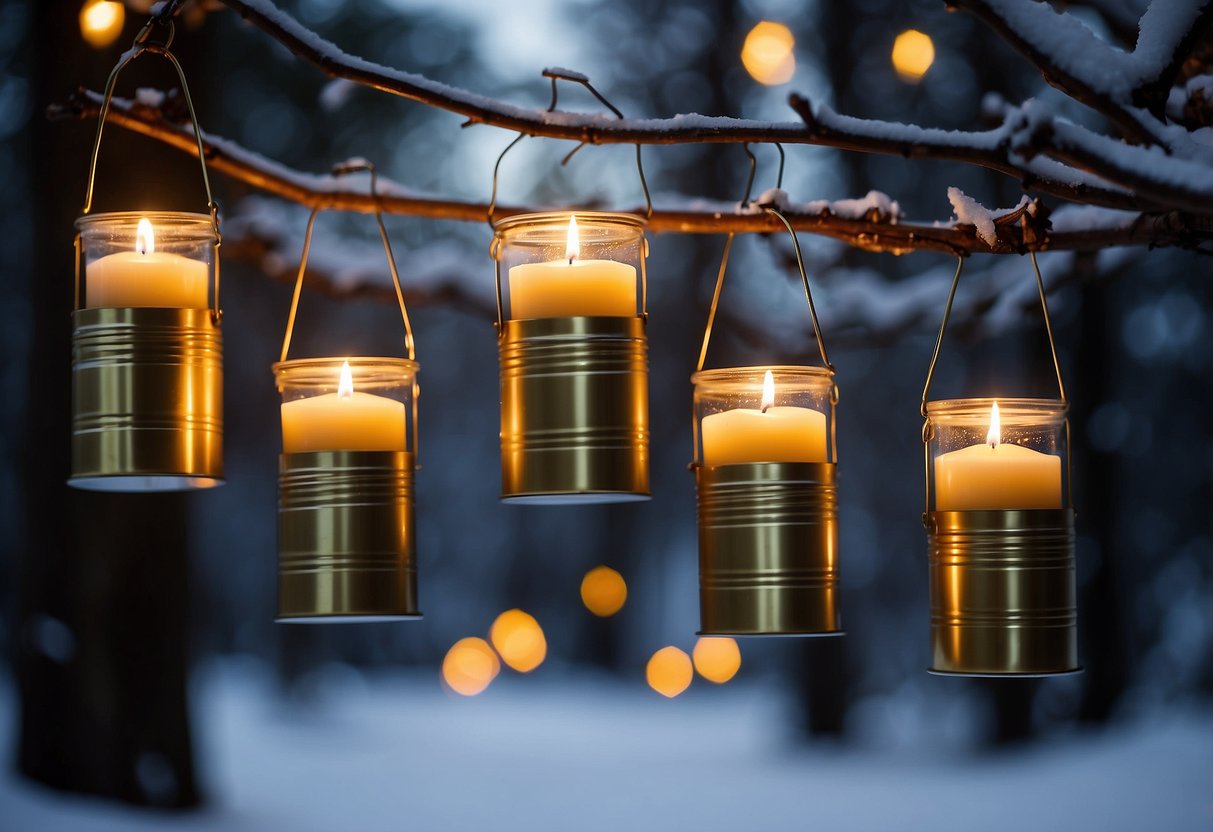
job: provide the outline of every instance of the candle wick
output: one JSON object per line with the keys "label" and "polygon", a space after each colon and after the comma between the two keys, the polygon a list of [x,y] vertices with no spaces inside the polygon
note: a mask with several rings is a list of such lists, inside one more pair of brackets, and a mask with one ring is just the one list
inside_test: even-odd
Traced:
{"label": "candle wick", "polygon": [[569,256],[568,259],[568,265],[572,266],[575,258],[574,256],[573,256]]}
{"label": "candle wick", "polygon": [[761,408],[761,413],[765,414],[770,406],[772,405],[768,404],[764,404]]}

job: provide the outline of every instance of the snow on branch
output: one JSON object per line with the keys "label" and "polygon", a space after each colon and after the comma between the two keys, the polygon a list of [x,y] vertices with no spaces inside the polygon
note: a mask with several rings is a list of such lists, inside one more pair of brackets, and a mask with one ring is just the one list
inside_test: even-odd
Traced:
{"label": "snow on branch", "polygon": [[[915,251],[1022,253],[1028,249],[1020,231],[1009,224],[999,226],[993,242],[981,239],[969,223],[905,223],[897,210],[882,209],[880,202],[845,200],[832,203],[820,201],[789,205],[786,214],[795,229],[830,237],[864,250],[899,254]],[[373,211],[377,205],[365,186],[347,179],[301,172],[249,150],[232,141],[203,132],[203,146],[209,167],[264,191],[310,207],[363,212]],[[1194,246],[1213,237],[1213,229],[1194,230],[1185,217],[1169,213],[1139,215],[1134,223],[1052,232],[1043,224],[1033,246],[1039,250],[1095,250],[1115,245]],[[678,196],[659,198],[647,226],[652,232],[712,233],[779,232],[779,220],[755,208]],[[114,97],[107,117],[112,123],[195,155],[197,150],[190,125],[172,116],[173,95],[165,95],[162,108]],[[453,220],[486,222],[488,204],[447,199],[384,181],[378,202],[385,213]],[[49,108],[51,118],[95,119],[99,114],[100,94],[83,89],[66,105]],[[548,206],[497,206],[497,216],[534,211]]]}
{"label": "snow on branch", "polygon": [[1133,111],[1140,106],[1160,116],[1180,64],[1200,41],[1213,21],[1213,0],[1154,0],[1140,20],[1137,45],[1133,52],[1125,52],[1103,41],[1073,15],[1061,13],[1046,3],[1017,0],[948,0],[949,7],[965,9],[991,25],[1007,42],[1026,56],[1053,86],[1108,117],[1126,137],[1138,141],[1156,141],[1155,120]]}

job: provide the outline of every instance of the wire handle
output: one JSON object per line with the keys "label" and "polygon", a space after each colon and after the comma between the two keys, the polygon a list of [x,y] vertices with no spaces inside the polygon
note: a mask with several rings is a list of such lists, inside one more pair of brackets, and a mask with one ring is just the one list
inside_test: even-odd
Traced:
{"label": "wire handle", "polygon": [[[202,134],[183,69],[170,50],[175,34],[175,25],[172,17],[176,12],[180,0],[171,0],[149,19],[136,36],[130,49],[124,53],[108,77],[99,111],[98,123],[93,145],[82,214],[88,215],[92,209],[97,168],[103,132],[118,77],[124,68],[144,53],[160,55],[171,63],[176,72],[192,124],[207,202],[208,209],[215,236],[215,250],[217,254],[222,241],[218,217],[218,207],[211,189]],[[221,314],[219,299],[219,258],[215,257],[215,287],[212,311],[217,321]],[[150,37],[158,27],[163,27],[165,34],[162,42],[153,42]]]}
{"label": "wire handle", "polygon": [[[930,363],[923,391],[920,412],[923,417],[927,418],[927,403],[944,336],[950,317],[960,278],[963,271],[964,257],[958,253],[956,271],[949,292],[940,328]],[[1049,345],[1051,358],[1058,386],[1060,401],[1067,402],[1066,395],[1041,273],[1034,250],[1028,251],[1033,269]]]}
{"label": "wire handle", "polygon": [[[626,116],[616,107],[591,84],[587,76],[573,71],[560,68],[544,68],[542,76],[551,79],[551,98],[546,112],[555,112],[558,100],[558,81],[563,80],[580,84],[586,89],[616,117],[622,121]],[[520,132],[503,150],[495,162],[492,176],[491,195],[487,212],[487,220],[490,226],[495,229],[494,213],[496,209],[500,167],[506,155],[529,134]],[[642,144],[636,143],[636,164],[638,175],[645,200],[645,219],[651,218],[653,211],[652,199],[643,166],[642,155]],[[560,165],[565,166],[588,142],[583,140],[562,158]]]}
{"label": "wire handle", "polygon": [[[376,206],[374,214],[387,259],[390,272],[405,330],[405,344],[408,360],[415,360],[414,338],[390,241],[383,220],[376,167],[365,159],[336,164],[331,171],[334,176],[341,176],[364,171],[370,172],[370,192]],[[302,252],[279,361],[286,362],[293,334],[302,287],[309,255],[314,226],[318,214],[324,209],[317,206],[310,214],[306,228]]]}
{"label": "wire handle", "polygon": [[[835,369],[829,360],[814,302],[802,252],[796,232],[787,218],[779,208],[771,205],[762,205],[763,210],[768,214],[776,217],[783,225],[792,240],[795,257],[810,314],[814,334],[823,366],[833,374]],[[717,277],[696,369],[702,371],[705,363],[723,286],[735,233],[729,233],[726,237],[725,245]],[[742,146],[750,161],[750,169],[741,206],[749,206],[757,160],[747,143]],[[784,153],[782,147],[777,144],[780,154],[780,162],[777,188],[782,182],[784,163]],[[835,386],[831,395],[836,402],[837,390]]]}

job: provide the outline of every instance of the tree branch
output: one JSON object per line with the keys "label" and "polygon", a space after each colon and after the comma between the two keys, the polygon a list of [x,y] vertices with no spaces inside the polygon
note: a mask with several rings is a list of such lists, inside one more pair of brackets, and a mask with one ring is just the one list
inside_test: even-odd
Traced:
{"label": "tree branch", "polygon": [[[444,199],[386,183],[377,200],[345,180],[299,172],[224,139],[203,133],[203,145],[208,167],[265,191],[306,206],[369,213],[379,204],[385,213],[441,219],[486,222],[488,204]],[[828,208],[813,212],[789,210],[785,213],[795,229],[830,237],[866,251],[900,254],[920,250],[954,253],[1022,253],[1028,249],[1018,231],[1008,223],[997,226],[997,240],[992,247],[980,239],[971,224],[911,224],[873,210],[860,217],[839,216]],[[1033,248],[1040,250],[1096,250],[1116,245],[1193,246],[1213,237],[1213,231],[1193,232],[1185,221],[1168,219],[1172,214],[1141,214],[1135,221],[1050,233],[1043,228]],[[649,218],[648,229],[653,232],[710,233],[770,233],[782,230],[778,220],[760,210],[740,211],[736,205],[716,204],[704,208],[658,207]],[[194,155],[197,151],[191,126],[172,120],[162,107],[113,98],[106,120]],[[96,119],[99,114],[100,94],[82,89],[67,105],[52,106],[47,112],[51,119]],[[539,210],[534,207],[498,206],[496,217]]]}
{"label": "tree branch", "polygon": [[1008,107],[1002,126],[987,131],[971,132],[937,129],[842,116],[822,105],[814,114],[811,101],[793,92],[789,97],[789,104],[805,122],[807,132],[815,144],[859,152],[953,161],[989,168],[1020,180],[1023,189],[1045,193],[1074,202],[1127,210],[1158,210],[1161,206],[1142,199],[1130,191],[1119,189],[1077,170],[1043,164],[1038,158],[1014,162],[1008,146],[1020,110]]}
{"label": "tree branch", "polygon": [[1142,18],[1137,47],[1131,54],[1123,52],[1102,41],[1076,19],[1060,13],[1045,3],[1008,4],[1002,0],[945,0],[950,8],[962,8],[987,23],[1007,42],[1031,61],[1049,84],[1106,116],[1128,139],[1143,143],[1162,144],[1157,122],[1132,109],[1146,105],[1159,116],[1180,64],[1213,21],[1213,0],[1155,0]]}

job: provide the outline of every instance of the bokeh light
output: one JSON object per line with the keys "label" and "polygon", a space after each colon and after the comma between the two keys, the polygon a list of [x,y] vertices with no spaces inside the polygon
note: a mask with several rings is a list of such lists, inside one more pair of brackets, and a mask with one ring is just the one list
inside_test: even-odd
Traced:
{"label": "bokeh light", "polygon": [[496,654],[487,642],[480,638],[470,637],[459,640],[448,650],[442,665],[442,679],[451,690],[464,696],[474,696],[485,690],[500,671],[500,663]]}
{"label": "bokeh light", "polygon": [[82,36],[89,45],[99,49],[107,47],[116,41],[121,33],[125,22],[125,8],[122,3],[109,0],[85,0],[79,15],[79,22]]}
{"label": "bokeh light", "polygon": [[895,40],[892,52],[892,63],[900,78],[909,83],[918,83],[934,62],[935,51],[932,39],[928,35],[913,29],[901,32]]}
{"label": "bokeh light", "polygon": [[793,52],[795,38],[788,27],[780,23],[761,21],[747,34],[741,53],[741,60],[748,73],[758,82],[767,85],[776,85],[788,82],[795,72],[795,58]]}
{"label": "bokeh light", "polygon": [[741,654],[736,640],[729,637],[699,637],[693,651],[692,656],[695,669],[704,678],[716,684],[723,684],[733,678],[741,667]]}
{"label": "bokeh light", "polygon": [[529,614],[519,609],[511,609],[500,614],[491,626],[490,633],[490,640],[506,665],[519,672],[526,673],[535,669],[545,660],[547,647],[544,632],[535,618]]}
{"label": "bokeh light", "polygon": [[693,679],[692,659],[683,651],[673,646],[667,646],[654,653],[646,667],[646,680],[651,688],[667,698],[673,698],[685,691]]}
{"label": "bokeh light", "polygon": [[599,617],[608,617],[617,613],[625,604],[627,597],[627,585],[621,574],[608,566],[598,566],[586,573],[581,583],[580,592],[583,603],[590,612]]}

